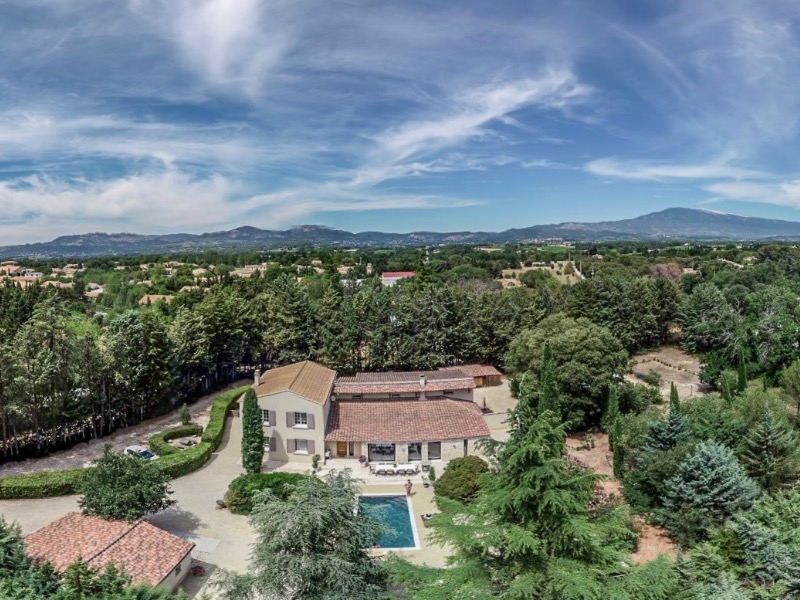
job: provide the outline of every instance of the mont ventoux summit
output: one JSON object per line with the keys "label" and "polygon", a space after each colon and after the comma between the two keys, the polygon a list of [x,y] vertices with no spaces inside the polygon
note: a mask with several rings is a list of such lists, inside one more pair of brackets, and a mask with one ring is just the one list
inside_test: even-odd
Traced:
{"label": "mont ventoux summit", "polygon": [[49,242],[0,247],[0,258],[37,257],[79,257],[109,255],[128,255],[153,252],[217,250],[306,245],[364,247],[387,246],[407,246],[437,244],[524,242],[555,238],[567,241],[706,240],[732,241],[743,240],[781,241],[800,239],[800,222],[750,217],[699,209],[671,208],[630,219],[592,223],[570,222],[537,225],[498,232],[434,232],[388,233],[372,231],[356,233],[314,225],[304,225],[285,230],[267,230],[246,226],[230,230],[200,234],[141,235],[132,233],[91,233],[59,237]]}

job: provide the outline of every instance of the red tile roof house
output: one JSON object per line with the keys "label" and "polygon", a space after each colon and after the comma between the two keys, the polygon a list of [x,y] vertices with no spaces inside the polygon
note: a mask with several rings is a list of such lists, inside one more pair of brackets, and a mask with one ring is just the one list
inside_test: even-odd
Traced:
{"label": "red tile roof house", "polygon": [[384,272],[381,276],[381,282],[383,286],[389,287],[393,286],[402,279],[412,278],[417,274],[414,272]]}
{"label": "red tile roof house", "polygon": [[359,458],[362,454],[372,461],[445,463],[453,458],[476,453],[476,442],[491,435],[481,410],[473,401],[474,378],[456,370],[395,373],[363,373],[348,377],[337,377],[336,372],[309,361],[273,369],[259,376],[255,388],[264,423],[265,436],[269,441],[268,460],[283,462],[310,462],[312,455],[330,452],[331,457]]}
{"label": "red tile roof house", "polygon": [[191,552],[195,544],[165,531],[145,521],[140,520],[133,522],[107,520],[100,517],[73,512],[26,536],[25,541],[26,552],[36,562],[50,562],[58,572],[63,572],[80,558],[92,568],[101,570],[111,563],[129,575],[134,583],[148,583],[173,591],[183,580],[189,572],[191,564]]}

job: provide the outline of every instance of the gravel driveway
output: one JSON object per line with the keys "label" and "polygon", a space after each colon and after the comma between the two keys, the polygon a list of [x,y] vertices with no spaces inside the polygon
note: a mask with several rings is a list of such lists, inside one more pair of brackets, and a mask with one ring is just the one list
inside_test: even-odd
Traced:
{"label": "gravel driveway", "polygon": [[[181,423],[177,409],[166,415],[147,420],[139,424],[115,431],[110,435],[78,444],[67,450],[58,451],[41,458],[34,458],[16,462],[10,462],[0,465],[0,476],[43,471],[63,470],[83,467],[85,463],[101,458],[105,444],[111,444],[115,451],[123,451],[125,447],[132,445],[141,445],[147,447],[149,439],[153,434]],[[250,381],[244,379],[230,384],[225,388],[203,397],[189,406],[192,421],[204,426],[208,423],[211,404],[214,398],[228,389],[246,384]]]}

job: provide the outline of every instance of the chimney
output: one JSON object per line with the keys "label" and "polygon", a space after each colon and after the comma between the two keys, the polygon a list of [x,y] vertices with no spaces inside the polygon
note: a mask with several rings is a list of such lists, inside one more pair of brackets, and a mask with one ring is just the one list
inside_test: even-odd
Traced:
{"label": "chimney", "polygon": [[260,370],[256,369],[254,373],[254,385],[258,386],[260,382],[260,374],[261,376]]}
{"label": "chimney", "polygon": [[420,386],[422,390],[420,396],[421,400],[426,398],[426,385],[427,381],[425,375],[420,375],[419,380]]}

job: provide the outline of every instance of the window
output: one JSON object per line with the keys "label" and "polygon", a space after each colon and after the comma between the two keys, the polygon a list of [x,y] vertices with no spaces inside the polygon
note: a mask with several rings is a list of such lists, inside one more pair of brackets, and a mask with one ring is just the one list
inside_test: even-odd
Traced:
{"label": "window", "polygon": [[307,413],[303,412],[294,412],[294,419],[295,427],[307,427],[308,423],[308,417]]}
{"label": "window", "polygon": [[263,424],[268,426],[271,425],[269,415],[269,410],[261,409],[261,415]]}
{"label": "window", "polygon": [[444,393],[444,395],[450,395],[454,394],[454,391],[452,390],[446,390],[442,393]]}
{"label": "window", "polygon": [[179,563],[174,570],[174,575],[177,576],[181,573],[182,569],[182,565],[183,564]]}
{"label": "window", "polygon": [[[304,440],[297,439],[295,442],[295,453],[304,454],[308,454],[308,441]],[[304,414],[306,413],[301,413]]]}
{"label": "window", "polygon": [[441,460],[441,442],[428,442],[428,460]]}
{"label": "window", "polygon": [[390,398],[399,398],[402,396],[398,393],[392,393],[390,396]]}
{"label": "window", "polygon": [[422,443],[418,442],[413,443],[408,443],[408,460],[422,460]]}
{"label": "window", "polygon": [[363,399],[363,394],[352,394],[352,399],[356,400],[357,399]]}

